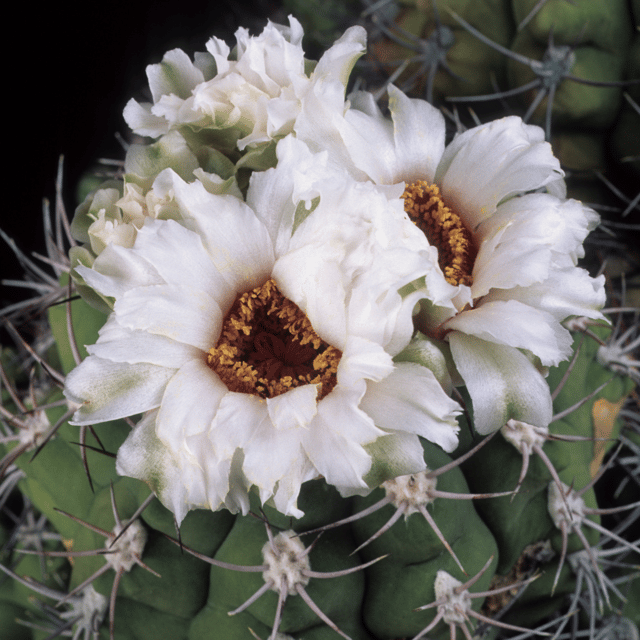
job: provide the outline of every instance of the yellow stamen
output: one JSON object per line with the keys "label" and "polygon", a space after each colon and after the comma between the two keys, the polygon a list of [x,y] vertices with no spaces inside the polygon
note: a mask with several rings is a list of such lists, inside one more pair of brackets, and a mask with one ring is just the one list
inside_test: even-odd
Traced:
{"label": "yellow stamen", "polygon": [[472,271],[477,252],[471,232],[465,227],[460,217],[445,205],[437,185],[431,185],[424,181],[417,181],[407,186],[402,196],[405,202],[405,210],[411,219],[425,234],[430,243],[438,249],[439,264],[448,283],[455,285],[462,284],[471,286],[472,282]]}
{"label": "yellow stamen", "polygon": [[307,384],[319,384],[318,401],[326,396],[337,385],[337,369],[342,355],[341,351],[331,346],[318,336],[307,317],[297,305],[284,297],[278,289],[274,280],[270,279],[265,284],[239,296],[224,321],[218,344],[207,353],[207,364],[212,368],[231,391],[251,394],[266,398],[275,397],[295,387]]}

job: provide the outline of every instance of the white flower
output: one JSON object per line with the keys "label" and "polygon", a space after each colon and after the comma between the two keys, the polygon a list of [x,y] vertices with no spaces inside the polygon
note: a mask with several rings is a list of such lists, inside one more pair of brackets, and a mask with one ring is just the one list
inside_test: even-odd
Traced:
{"label": "white flower", "polygon": [[406,210],[438,249],[441,272],[455,292],[456,313],[447,318],[433,314],[426,303],[418,327],[431,338],[447,341],[456,366],[472,397],[476,430],[485,435],[514,419],[543,427],[549,423],[552,410],[550,394],[542,373],[571,355],[571,336],[559,323],[572,314],[601,319],[600,309],[604,303],[604,276],[593,279],[576,262],[583,254],[582,242],[599,221],[596,213],[575,200],[566,200],[562,171],[540,128],[524,124],[519,117],[508,117],[460,133],[445,149],[445,122],[440,112],[424,101],[410,99],[392,85],[389,90],[391,120],[383,117],[370,94],[360,93],[352,97],[352,108],[345,112],[339,101],[320,103],[310,95],[296,124],[296,134],[316,150],[328,150],[329,156],[359,180],[371,180],[380,186],[404,182]]}
{"label": "white flower", "polygon": [[255,147],[291,133],[304,95],[316,91],[319,82],[338,85],[343,100],[348,77],[357,58],[364,53],[366,34],[362,27],[352,27],[324,54],[313,70],[305,59],[301,43],[303,35],[302,27],[295,18],[289,17],[290,27],[269,23],[258,37],[251,37],[247,29],[241,28],[236,32],[237,47],[233,54],[225,42],[213,36],[206,45],[207,53],[197,53],[193,63],[181,49],[170,50],[159,64],[149,65],[147,73],[154,104],[140,104],[133,99],[125,106],[124,117],[130,127],[141,135],[157,137],[176,127],[187,126],[191,133],[204,130],[210,140],[214,130],[220,134],[216,147],[243,150],[247,147]]}
{"label": "white flower", "polygon": [[87,195],[85,199],[76,209],[71,226],[72,237],[85,244],[84,251],[90,252],[92,258],[100,254],[103,249],[112,242],[125,247],[133,246],[137,231],[148,217],[160,219],[176,219],[180,217],[179,211],[169,197],[160,198],[151,188],[157,175],[166,168],[171,168],[186,181],[200,180],[211,193],[228,194],[242,197],[234,176],[234,168],[231,162],[210,148],[207,153],[207,165],[216,172],[212,173],[204,170],[180,133],[173,130],[151,145],[129,145],[124,166],[125,175],[123,181],[109,180]]}
{"label": "white flower", "polygon": [[145,480],[180,521],[191,507],[247,511],[249,487],[256,486],[263,502],[271,498],[280,512],[300,516],[296,501],[302,482],[322,475],[345,495],[369,492],[367,477],[384,478],[425,469],[419,435],[451,451],[456,445],[458,405],[446,395],[431,370],[418,364],[392,360],[411,342],[412,311],[433,268],[434,251],[404,213],[398,186],[382,190],[326,168],[327,155],[313,156],[301,142],[289,137],[278,145],[279,163],[275,169],[253,175],[245,203],[234,196],[210,194],[200,182],[186,183],[172,170],[161,172],[152,188],[159,198],[168,195],[180,210],[180,221],[147,219],[131,248],[110,244],[90,267],[77,267],[84,281],[106,299],[115,299],[112,312],[89,356],[67,378],[65,396],[83,405],[74,416],[76,424],[90,424],[145,413],[117,454],[118,472]]}

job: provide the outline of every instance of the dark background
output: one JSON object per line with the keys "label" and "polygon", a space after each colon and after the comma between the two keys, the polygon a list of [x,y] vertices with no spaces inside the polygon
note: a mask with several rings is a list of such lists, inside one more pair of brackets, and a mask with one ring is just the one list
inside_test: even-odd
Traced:
{"label": "dark background", "polygon": [[[84,3],[82,9],[71,8],[67,3],[47,3],[37,9],[30,2],[15,7],[18,14],[16,22],[5,21],[5,42],[20,43],[5,47],[4,95],[6,143],[0,228],[15,239],[22,251],[44,250],[41,216],[43,196],[54,201],[56,173],[60,154],[64,154],[64,200],[71,216],[76,205],[75,189],[81,174],[99,157],[122,159],[124,154],[115,133],[127,136],[127,127],[122,117],[123,107],[131,97],[144,98],[143,90],[148,86],[145,71],[148,64],[160,61],[166,51],[180,46],[190,55],[195,51],[204,51],[207,39],[214,34],[233,44],[233,34],[239,26],[248,27],[254,35],[260,32],[270,15],[276,21],[284,15],[275,13],[280,3],[276,0],[221,0],[178,2],[174,0],[140,3],[117,0],[107,3]],[[0,279],[21,277],[22,271],[5,243],[0,239]],[[0,307],[25,295],[18,290],[0,285]]]}

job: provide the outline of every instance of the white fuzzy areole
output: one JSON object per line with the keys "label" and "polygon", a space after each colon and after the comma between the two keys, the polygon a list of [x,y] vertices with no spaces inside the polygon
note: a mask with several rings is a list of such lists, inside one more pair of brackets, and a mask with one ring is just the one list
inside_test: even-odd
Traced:
{"label": "white fuzzy areole", "polygon": [[419,511],[420,507],[424,507],[435,500],[430,493],[436,489],[436,479],[428,476],[429,470],[427,470],[408,475],[400,476],[390,480],[385,481],[382,485],[395,506],[404,508],[405,517]]}
{"label": "white fuzzy areole", "polygon": [[310,578],[303,573],[310,570],[310,564],[304,546],[294,531],[290,530],[280,533],[274,537],[273,542],[269,541],[262,548],[263,557],[268,568],[263,573],[264,583],[273,582],[272,590],[280,593],[283,583],[285,584],[289,595],[297,594],[296,585],[306,586],[309,582]]}
{"label": "white fuzzy areole", "polygon": [[466,612],[470,609],[471,601],[471,597],[468,590],[457,591],[462,583],[445,571],[439,569],[434,585],[435,589],[436,601],[446,598],[446,601],[438,606],[438,611],[443,614],[443,620],[448,624],[463,624],[467,621],[468,617]]}
{"label": "white fuzzy areole", "polygon": [[[147,535],[145,527],[137,520],[132,523],[114,545],[107,548],[112,552],[104,555],[107,563],[111,565],[116,572],[123,570],[128,572],[142,555],[147,539]],[[117,525],[112,532],[117,536],[123,527]]]}
{"label": "white fuzzy areole", "polygon": [[511,418],[501,429],[501,433],[506,440],[522,453],[526,450],[530,452],[535,445],[542,447],[548,437],[549,431],[547,427],[539,427],[520,421]]}
{"label": "white fuzzy areole", "polygon": [[586,506],[584,500],[573,490],[562,482],[562,492],[555,482],[549,483],[548,504],[548,509],[554,523],[557,528],[561,529],[564,522],[569,531],[580,526],[585,517],[585,510]]}

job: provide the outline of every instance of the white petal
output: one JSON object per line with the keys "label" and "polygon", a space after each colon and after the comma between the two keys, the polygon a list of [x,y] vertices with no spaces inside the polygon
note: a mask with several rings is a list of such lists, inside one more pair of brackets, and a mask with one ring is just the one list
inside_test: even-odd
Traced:
{"label": "white petal", "polygon": [[279,431],[297,428],[306,428],[311,420],[315,417],[317,410],[317,403],[318,385],[302,385],[275,397],[266,399],[268,413],[272,424],[272,428]]}
{"label": "white petal", "polygon": [[543,365],[556,365],[571,355],[572,338],[568,331],[561,326],[551,314],[528,306],[515,300],[483,302],[478,308],[464,311],[445,323],[445,329],[456,330],[466,334],[475,336],[491,343],[529,350],[540,358]]}
{"label": "white petal", "polygon": [[524,286],[545,280],[553,263],[553,251],[564,226],[564,220],[555,211],[556,200],[544,195],[530,195],[511,199],[503,205],[499,206],[497,212],[481,225],[476,235],[481,244],[473,269],[473,284],[471,288],[474,299],[484,296],[493,288],[509,289],[515,286]]}
{"label": "white petal", "polygon": [[495,211],[499,203],[507,197],[537,189],[563,176],[558,160],[553,155],[550,145],[544,141],[544,131],[538,127],[524,124],[520,118],[513,116],[494,121],[471,129],[457,136],[445,150],[437,170],[435,178],[448,205],[461,216],[467,225],[472,230]]}
{"label": "white petal", "polygon": [[[294,229],[296,210],[302,195],[306,199],[315,182],[326,176],[326,154],[312,154],[307,146],[292,136],[288,136],[278,143],[277,150],[278,163],[276,167],[262,172],[254,172],[251,177],[249,189],[247,193],[247,203],[252,209],[268,230],[277,255],[281,256],[287,252]],[[312,193],[310,197],[315,197],[317,193]]]}
{"label": "white petal", "polygon": [[363,478],[371,468],[371,458],[362,445],[346,438],[339,433],[331,430],[322,418],[316,418],[317,422],[304,437],[303,445],[306,453],[319,473],[323,475],[327,482],[337,487],[343,495],[353,495],[369,489]]}
{"label": "white petal", "polygon": [[172,192],[188,227],[198,232],[214,266],[236,292],[246,292],[264,283],[269,277],[274,261],[273,246],[265,226],[248,206],[236,197],[228,195],[215,195],[207,192],[201,182],[186,183],[174,172],[168,169],[160,174],[153,185],[160,197]]}
{"label": "white petal", "polygon": [[216,374],[206,365],[203,357],[188,362],[174,375],[165,389],[157,421],[157,436],[176,453],[184,450],[184,443],[188,437],[208,433],[222,399],[229,391]]}
{"label": "white petal", "polygon": [[404,181],[409,183],[419,180],[433,182],[437,167],[445,147],[445,120],[441,112],[423,99],[409,99],[405,94],[391,84],[388,89],[389,97],[389,108],[393,119],[396,166],[390,182]]}
{"label": "white petal", "polygon": [[[167,284],[181,285],[187,280],[192,287],[207,293],[216,300],[221,308],[230,307],[235,300],[235,292],[216,269],[202,243],[200,236],[172,220],[150,220],[138,232],[134,252],[152,265]],[[172,256],[169,261],[166,256]]]}
{"label": "white petal", "polygon": [[367,487],[363,477],[370,468],[371,459],[362,446],[374,441],[385,433],[373,425],[373,420],[356,406],[358,397],[337,387],[318,404],[318,414],[308,429],[303,433],[303,446],[310,460],[327,481],[346,493],[359,492]]}
{"label": "white petal", "polygon": [[222,324],[222,314],[219,306],[211,296],[184,283],[183,285],[157,285],[139,288],[128,292],[115,301],[114,309],[119,324],[133,330],[142,330],[150,333],[164,336],[176,341],[191,345],[203,351],[207,351],[215,346],[220,335]]}
{"label": "white petal", "polygon": [[300,434],[297,429],[277,431],[268,423],[262,422],[259,428],[255,430],[250,441],[244,448],[244,460],[243,469],[249,482],[255,485],[260,489],[261,499],[264,502],[273,496],[279,481],[284,478],[288,478],[291,487],[297,486],[298,492],[302,480],[310,465],[301,447],[300,440]]}
{"label": "white petal", "polygon": [[558,321],[562,321],[571,315],[585,316],[591,318],[600,319],[604,317],[600,311],[606,302],[605,277],[592,278],[585,270],[571,267],[567,269],[552,271],[547,279],[543,282],[524,287],[516,287],[507,291],[501,290],[493,290],[484,298],[485,302],[501,300],[516,300],[531,307],[539,309],[550,314]]}
{"label": "white petal", "polygon": [[280,478],[277,485],[277,489],[273,497],[273,501],[277,510],[281,513],[287,515],[297,518],[301,518],[304,514],[301,510],[297,508],[297,500],[302,484],[307,481],[318,477],[318,473],[306,456],[303,454],[297,458],[295,467],[289,470],[288,474]]}
{"label": "white petal", "polygon": [[106,421],[133,415],[158,407],[161,401],[164,390],[175,370],[149,364],[133,364],[113,362],[93,356],[89,356],[67,376],[64,393],[68,399],[82,405],[74,415],[74,424],[82,425]]}
{"label": "white petal", "polygon": [[390,432],[398,431],[416,434],[440,446],[446,451],[453,451],[458,443],[457,433],[459,429],[455,416],[461,413],[461,407],[446,394],[431,371],[425,367],[412,363],[397,363],[393,372],[381,382],[369,382],[360,406],[366,413],[372,417],[376,425]]}
{"label": "white petal", "polygon": [[472,399],[476,432],[486,435],[502,427],[510,419],[516,419],[536,426],[547,427],[552,417],[552,405],[549,388],[543,377],[526,357],[516,349],[500,345],[456,332],[452,332],[448,336],[453,357],[459,372],[464,380]]}
{"label": "white petal", "polygon": [[166,52],[160,64],[148,65],[146,71],[154,102],[158,102],[163,95],[173,94],[184,99],[190,96],[193,89],[198,84],[205,81],[201,71],[195,67],[188,55],[179,48]]}
{"label": "white petal", "polygon": [[[206,496],[206,490],[200,470],[172,455],[169,449],[156,437],[155,428],[157,412],[152,410],[138,423],[118,450],[116,462],[116,469],[119,475],[140,479],[149,485],[164,505],[171,510],[180,524],[188,511],[193,508],[209,506]],[[218,508],[219,502],[210,508]]]}
{"label": "white petal", "polygon": [[360,26],[352,26],[322,55],[312,74],[312,79],[324,76],[333,77],[346,87],[351,72],[357,60],[366,50],[366,30]]}
{"label": "white petal", "polygon": [[123,116],[128,126],[136,133],[142,136],[148,136],[154,138],[161,136],[169,131],[169,124],[164,118],[156,116],[151,113],[152,104],[148,103],[141,104],[131,98],[123,110]]}
{"label": "white petal", "polygon": [[283,295],[296,304],[307,316],[317,334],[329,344],[343,350],[347,334],[345,301],[346,295],[343,283],[343,274],[338,265],[331,261],[315,246],[308,245],[281,257],[275,264],[272,275]]}
{"label": "white petal", "polygon": [[389,375],[394,369],[392,358],[380,345],[365,339],[354,336],[348,338],[338,369],[337,375],[339,384],[348,388],[354,387],[359,380],[366,379],[378,381]]}
{"label": "white petal", "polygon": [[216,456],[221,459],[231,459],[237,448],[243,449],[253,436],[255,432],[263,428],[273,428],[265,400],[255,395],[233,392],[229,392],[222,399],[211,426],[209,434]]}
{"label": "white petal", "polygon": [[[296,120],[294,127],[298,139],[302,140],[315,152],[327,151],[330,162],[359,180],[373,179],[377,182],[390,174],[385,165],[380,159],[388,158],[392,149],[392,126],[378,110],[376,118],[355,109],[347,109],[344,99],[344,86],[339,82],[326,78],[317,81],[309,92],[301,99],[301,111]],[[370,154],[374,139],[380,152],[375,155]]]}
{"label": "white petal", "polygon": [[161,336],[152,334],[142,331],[133,331],[118,326],[115,322],[115,327],[111,330],[103,328],[100,333],[100,338],[96,344],[87,346],[88,353],[95,356],[115,362],[121,362],[133,364],[146,363],[174,369],[178,369],[188,361],[197,358],[202,359],[202,351],[189,345]]}
{"label": "white petal", "polygon": [[162,284],[164,281],[155,268],[145,260],[126,248],[111,243],[96,259],[91,268],[80,266],[76,267],[76,271],[82,276],[86,283],[104,296],[117,298],[133,288],[155,284]]}

